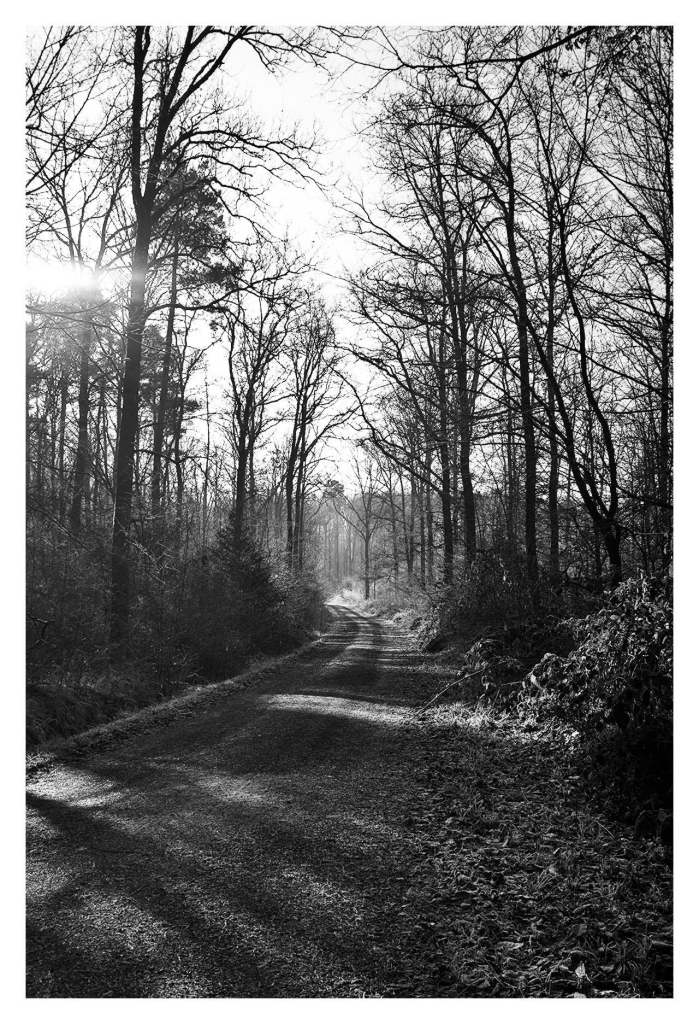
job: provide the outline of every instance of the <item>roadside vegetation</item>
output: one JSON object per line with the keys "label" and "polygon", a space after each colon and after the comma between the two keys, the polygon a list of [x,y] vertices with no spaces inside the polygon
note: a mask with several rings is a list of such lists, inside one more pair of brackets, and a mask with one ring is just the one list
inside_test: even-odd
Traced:
{"label": "roadside vegetation", "polygon": [[[435,897],[488,905],[470,931],[453,916],[463,963],[448,967],[471,993],[518,995],[571,994],[667,995],[672,838],[673,294],[673,30],[666,26],[367,27],[161,26],[48,26],[29,32],[27,58],[27,263],[42,269],[27,295],[27,743],[33,749],[288,656],[324,632],[329,599],[371,617],[367,636],[389,627],[411,647],[430,690],[415,712],[439,811],[421,811],[422,840],[433,853]],[[335,174],[312,117],[289,125],[265,119],[254,98],[300,68],[315,87],[340,157],[350,135],[354,160]],[[498,892],[516,878],[507,914],[519,899],[542,907],[526,928],[494,909]],[[294,219],[295,188],[319,202],[318,239]],[[352,254],[343,269],[321,248],[321,209],[330,235],[341,233]]]}
{"label": "roadside vegetation", "polygon": [[[464,652],[496,631],[554,619],[572,623],[601,613],[605,594],[629,579],[666,580],[672,561],[673,129],[672,30],[666,27],[513,27],[270,29],[265,27],[51,26],[29,33],[27,53],[27,260],[42,270],[27,293],[27,669],[30,743],[84,726],[204,680],[215,681],[240,671],[254,658],[287,651],[323,626],[323,598],[343,592],[384,616],[409,608],[435,648],[448,636]],[[261,81],[311,70],[320,90],[352,107],[354,140],[375,188],[330,185],[321,137],[310,126],[269,124],[231,88],[230,68],[244,52],[255,56]],[[334,231],[339,224],[356,255],[338,301],[320,282],[340,273],[294,234],[269,184],[323,187]],[[639,730],[651,728],[620,683],[609,679],[611,704]],[[526,675],[532,668],[515,636],[502,635],[498,657]],[[569,657],[565,626],[535,653]],[[664,708],[661,682],[640,682],[639,699]],[[588,620],[599,646],[579,658],[602,658],[604,623]],[[575,687],[592,684],[571,664]]]}
{"label": "roadside vegetation", "polygon": [[[601,785],[591,792],[578,751],[565,731],[547,721],[537,722],[484,700],[451,700],[425,712],[414,731],[421,772],[416,783],[421,794],[405,825],[422,844],[423,860],[411,884],[424,900],[417,924],[425,938],[426,957],[441,967],[446,996],[546,998],[667,998],[673,995],[672,852],[658,836],[658,816],[646,832],[606,810],[609,791]],[[409,891],[404,910],[415,906]],[[444,678],[441,669],[432,678]]]}
{"label": "roadside vegetation", "polygon": [[408,893],[419,891],[425,900],[417,926],[447,995],[502,997],[643,998],[673,995],[672,872],[673,852],[672,739],[672,605],[670,581],[636,576],[606,595],[590,596],[574,616],[564,607],[543,609],[539,615],[509,616],[506,602],[490,625],[477,613],[470,620],[468,590],[460,602],[442,600],[427,617],[405,608],[391,620],[416,652],[415,668],[427,698],[416,714],[414,732],[421,796],[406,817],[406,827],[423,843],[424,861]]}
{"label": "roadside vegetation", "polygon": [[232,544],[231,529],[225,529],[199,563],[188,568],[173,601],[153,601],[133,631],[130,651],[115,665],[111,662],[98,609],[88,609],[83,575],[63,590],[63,606],[55,611],[57,627],[48,640],[40,640],[41,622],[36,623],[36,638],[29,648],[27,700],[27,744],[32,747],[52,739],[74,735],[195,687],[233,677],[271,656],[288,653],[320,633],[327,621],[323,590],[312,570],[300,573],[273,567],[269,558],[249,543]]}
{"label": "roadside vegetation", "polygon": [[[423,593],[397,609],[392,594],[364,600],[359,589],[345,588],[335,600],[371,616],[381,616],[424,655],[434,676],[434,708],[445,708],[465,702],[490,714],[513,716],[526,729],[554,730],[578,760],[580,776],[591,795],[621,820],[637,825],[644,835],[662,835],[671,843],[672,773],[672,580],[635,575],[607,594],[550,594],[547,602],[513,599],[507,586],[497,592],[487,586],[493,563],[488,559],[488,569],[475,572],[455,590],[439,593],[432,603]],[[501,560],[497,562],[499,574],[508,571]]]}

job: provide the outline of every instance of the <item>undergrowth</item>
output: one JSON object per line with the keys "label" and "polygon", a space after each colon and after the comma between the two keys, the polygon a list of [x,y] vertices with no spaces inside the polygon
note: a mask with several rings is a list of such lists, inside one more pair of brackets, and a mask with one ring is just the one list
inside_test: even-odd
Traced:
{"label": "undergrowth", "polygon": [[410,909],[418,892],[427,911],[418,922],[425,934],[425,960],[432,960],[442,973],[446,994],[453,997],[655,998],[672,996],[672,875],[669,854],[654,837],[636,836],[632,827],[609,818],[587,799],[573,748],[559,728],[549,721],[538,726],[482,696],[476,703],[456,701],[432,710],[419,724],[419,738],[424,749],[420,806],[406,820],[406,826],[423,840],[424,862],[405,898]]}
{"label": "undergrowth", "polygon": [[501,630],[539,623],[549,615],[557,620],[582,615],[599,605],[597,596],[575,586],[565,577],[554,585],[543,579],[535,586],[528,580],[525,561],[491,550],[479,551],[471,563],[464,566],[452,585],[443,587],[433,602],[431,611],[422,628],[421,639],[425,650],[438,651],[454,646],[462,650],[479,638]]}
{"label": "undergrowth", "polygon": [[551,616],[539,622],[521,623],[475,641],[466,654],[462,674],[475,680],[493,703],[515,712],[521,721],[556,723],[577,750],[582,773],[591,791],[616,815],[633,822],[643,810],[656,814],[659,827],[672,804],[672,608],[670,582],[641,577],[628,580],[612,594],[602,608],[584,617],[559,620]]}
{"label": "undergrowth", "polygon": [[122,670],[116,672],[108,670],[99,675],[83,675],[78,681],[76,677],[67,676],[28,683],[26,697],[26,742],[30,748],[57,737],[69,737],[170,697],[188,686],[191,681],[172,682],[166,689],[155,679],[127,673]]}
{"label": "undergrowth", "polygon": [[39,575],[32,581],[27,641],[26,739],[30,748],[56,737],[68,737],[172,696],[194,685],[218,682],[237,675],[260,659],[283,655],[299,648],[325,627],[327,615],[322,588],[312,571],[291,570],[285,563],[276,566],[246,537],[234,539],[232,527],[226,527],[203,557],[178,574],[162,570],[162,578],[144,579],[132,605],[127,648],[109,649],[108,617],[97,598],[97,585],[86,600],[77,583],[77,569],[71,568],[74,589],[64,588],[65,607],[59,613],[56,592]]}

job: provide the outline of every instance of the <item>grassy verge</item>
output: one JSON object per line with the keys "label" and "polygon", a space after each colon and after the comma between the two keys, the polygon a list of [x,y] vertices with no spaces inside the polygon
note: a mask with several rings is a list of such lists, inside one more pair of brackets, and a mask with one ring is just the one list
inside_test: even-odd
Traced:
{"label": "grassy verge", "polygon": [[76,728],[71,735],[55,735],[29,750],[27,760],[28,771],[32,773],[49,768],[56,755],[79,757],[91,752],[123,741],[133,735],[146,733],[183,718],[190,717],[200,710],[210,707],[230,694],[265,680],[292,663],[316,644],[316,639],[285,655],[259,660],[246,671],[223,682],[207,684],[189,684],[183,691],[155,704],[150,704],[137,710],[125,709],[117,710],[112,719],[82,730]]}

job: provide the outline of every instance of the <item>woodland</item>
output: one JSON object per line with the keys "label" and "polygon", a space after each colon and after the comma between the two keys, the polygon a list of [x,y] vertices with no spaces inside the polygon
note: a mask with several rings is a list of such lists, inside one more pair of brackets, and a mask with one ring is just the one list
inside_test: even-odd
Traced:
{"label": "woodland", "polygon": [[[673,146],[672,29],[661,27],[338,28],[54,26],[31,31],[27,41],[26,168],[27,260],[48,269],[26,293],[27,737],[30,747],[72,734],[299,649],[327,628],[329,598],[392,622],[427,659],[434,688],[558,731],[580,752],[579,772],[594,799],[666,851],[672,842]],[[310,74],[349,114],[365,171],[347,174],[326,164],[322,124],[264,117],[235,68],[241,52],[274,81]],[[342,265],[284,217],[299,191],[319,197],[351,255]]]}

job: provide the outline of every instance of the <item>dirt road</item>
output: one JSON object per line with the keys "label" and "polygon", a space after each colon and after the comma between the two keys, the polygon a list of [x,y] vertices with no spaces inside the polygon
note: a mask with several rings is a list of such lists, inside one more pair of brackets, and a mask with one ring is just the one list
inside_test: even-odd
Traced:
{"label": "dirt road", "polygon": [[338,606],[330,634],[266,683],[226,695],[204,711],[76,760],[65,758],[30,782],[28,810],[28,997],[297,997],[379,995],[435,995],[424,968],[424,946],[405,907],[405,893],[420,850],[403,821],[414,784],[409,768],[411,736],[409,711],[425,696],[404,668],[409,655],[380,623]]}

